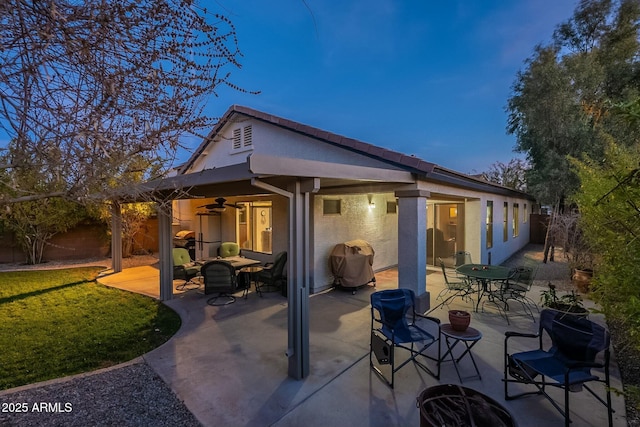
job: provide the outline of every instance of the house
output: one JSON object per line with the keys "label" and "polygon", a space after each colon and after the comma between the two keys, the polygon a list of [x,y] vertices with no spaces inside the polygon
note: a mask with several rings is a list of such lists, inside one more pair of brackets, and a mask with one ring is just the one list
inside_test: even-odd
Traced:
{"label": "house", "polygon": [[145,184],[144,191],[156,193],[166,200],[174,200],[172,208],[159,213],[161,276],[161,300],[172,297],[171,238],[178,230],[194,230],[197,237],[196,258],[214,257],[221,241],[236,241],[248,257],[267,260],[280,251],[288,251],[289,305],[289,338],[290,376],[304,378],[308,350],[307,299],[310,294],[327,289],[333,282],[328,260],[329,253],[336,244],[355,239],[366,239],[375,250],[374,270],[398,267],[399,286],[414,289],[420,307],[426,311],[429,306],[429,286],[425,266],[436,263],[437,258],[461,250],[470,251],[473,261],[498,264],[529,243],[528,218],[535,201],[526,194],[472,177],[423,160],[242,106],[231,106],[187,162],[173,176]]}

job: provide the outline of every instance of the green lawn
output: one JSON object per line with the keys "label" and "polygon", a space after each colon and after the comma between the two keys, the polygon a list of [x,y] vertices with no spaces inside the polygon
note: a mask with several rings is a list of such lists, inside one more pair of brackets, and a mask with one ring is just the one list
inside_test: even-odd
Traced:
{"label": "green lawn", "polygon": [[103,286],[94,281],[100,267],[89,267],[58,270],[11,272],[0,272],[0,373],[0,390],[40,381],[93,370],[130,360],[158,346],[168,340],[180,327],[180,318],[174,311],[151,298]]}

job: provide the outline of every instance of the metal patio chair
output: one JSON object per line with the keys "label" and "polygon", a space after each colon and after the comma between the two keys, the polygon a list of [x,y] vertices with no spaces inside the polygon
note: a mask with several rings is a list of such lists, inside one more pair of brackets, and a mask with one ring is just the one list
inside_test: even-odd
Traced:
{"label": "metal patio chair", "polygon": [[[205,295],[215,294],[207,300],[207,304],[215,306],[226,305],[234,303],[236,298],[232,295],[240,290],[235,268],[228,262],[221,260],[214,260],[204,264],[201,269],[201,273],[204,279],[204,291]],[[248,288],[245,288],[243,295],[246,299]]]}
{"label": "metal patio chair", "polygon": [[465,277],[456,276],[455,278],[451,278],[447,272],[447,269],[444,261],[440,257],[438,258],[445,282],[445,286],[435,298],[436,303],[438,300],[442,301],[429,311],[429,314],[438,308],[442,308],[446,304],[447,308],[451,300],[458,297],[465,301],[470,300],[473,307],[473,298],[470,296],[476,292],[472,283]]}

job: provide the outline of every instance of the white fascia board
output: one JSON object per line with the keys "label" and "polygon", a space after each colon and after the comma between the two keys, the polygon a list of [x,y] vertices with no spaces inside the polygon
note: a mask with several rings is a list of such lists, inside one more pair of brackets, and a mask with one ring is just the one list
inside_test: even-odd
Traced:
{"label": "white fascia board", "polygon": [[415,179],[410,172],[390,169],[385,169],[345,164],[323,162],[319,161],[268,156],[253,153],[249,157],[249,169],[253,174],[261,176],[270,175],[329,178],[405,183],[414,183]]}

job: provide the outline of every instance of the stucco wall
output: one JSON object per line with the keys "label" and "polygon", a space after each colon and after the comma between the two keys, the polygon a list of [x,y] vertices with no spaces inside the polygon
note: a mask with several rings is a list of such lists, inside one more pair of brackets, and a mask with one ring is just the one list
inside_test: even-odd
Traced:
{"label": "stucco wall", "polygon": [[482,235],[484,232],[480,233],[482,220],[481,204],[479,200],[471,200],[465,202],[464,206],[465,230],[465,250],[471,253],[473,262],[481,262],[482,254]]}
{"label": "stucco wall", "polygon": [[[368,194],[329,196],[315,196],[313,202],[314,225],[313,230],[314,260],[313,291],[317,292],[330,286],[334,280],[329,265],[329,255],[336,244],[355,239],[364,239],[371,244],[375,252],[373,269],[378,270],[397,265],[398,252],[397,239],[397,214],[386,214],[386,201],[396,202],[393,194],[388,194],[373,194],[372,200],[375,204],[375,208],[369,208]],[[341,215],[323,215],[323,203],[324,199],[340,199],[342,204]]]}
{"label": "stucco wall", "polygon": [[[210,143],[206,150],[206,156],[202,156],[195,161],[190,171],[198,171],[214,167],[221,167],[245,162],[248,155],[254,153],[289,159],[295,158],[359,166],[380,167],[388,169],[400,170],[388,164],[303,135],[254,120],[246,120],[239,123],[233,123],[224,127],[222,134],[216,142]],[[241,127],[252,126],[252,147],[243,147],[239,150],[232,150],[232,141],[233,129]]]}
{"label": "stucco wall", "polygon": [[[532,202],[525,199],[512,198],[499,196],[483,195],[480,200],[480,204],[479,208],[481,217],[480,228],[481,247],[480,248],[482,254],[481,263],[488,263],[490,257],[491,264],[497,265],[507,260],[509,257],[529,243],[529,237],[530,233],[529,224],[529,218]],[[486,205],[488,200],[493,201],[494,208],[493,235],[493,247],[488,249],[486,246]],[[519,236],[513,237],[513,225],[512,221],[513,207],[513,203],[518,203],[520,211],[519,216]],[[503,241],[503,223],[504,217],[503,206],[506,201],[508,204],[508,237],[507,241]],[[524,207],[525,203],[527,207],[526,213]]]}

